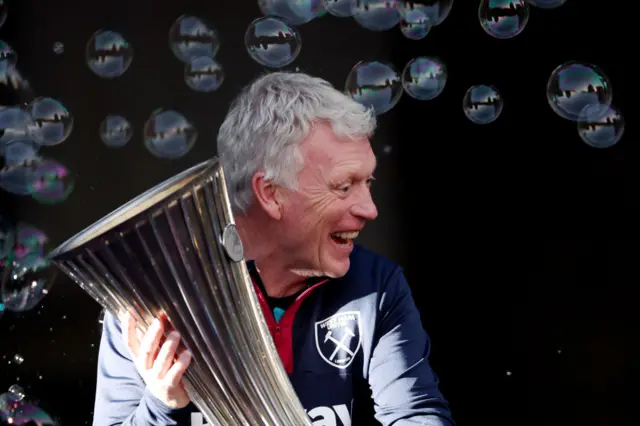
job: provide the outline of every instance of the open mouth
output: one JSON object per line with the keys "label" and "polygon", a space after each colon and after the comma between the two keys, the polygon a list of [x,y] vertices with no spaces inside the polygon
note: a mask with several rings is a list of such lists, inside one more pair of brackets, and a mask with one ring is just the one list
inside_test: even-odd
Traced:
{"label": "open mouth", "polygon": [[340,232],[331,234],[331,237],[334,242],[342,246],[350,246],[355,238],[359,235],[359,231],[355,231],[351,232]]}

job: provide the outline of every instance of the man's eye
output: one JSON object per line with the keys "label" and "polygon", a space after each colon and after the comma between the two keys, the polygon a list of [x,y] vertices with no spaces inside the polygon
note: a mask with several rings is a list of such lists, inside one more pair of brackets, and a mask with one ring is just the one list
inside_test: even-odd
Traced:
{"label": "man's eye", "polygon": [[343,186],[339,187],[339,190],[343,192],[348,192],[350,188],[350,185],[341,185]]}

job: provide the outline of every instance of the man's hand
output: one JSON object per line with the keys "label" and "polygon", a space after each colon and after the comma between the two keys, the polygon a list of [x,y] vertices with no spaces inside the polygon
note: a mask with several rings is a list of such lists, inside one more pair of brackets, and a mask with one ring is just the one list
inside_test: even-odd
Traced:
{"label": "man's hand", "polygon": [[124,341],[133,356],[133,360],[150,393],[170,408],[177,409],[186,407],[191,402],[181,382],[183,375],[191,361],[191,354],[185,350],[175,359],[176,351],[180,342],[180,335],[175,331],[171,332],[161,347],[160,342],[164,332],[164,325],[159,319],[155,319],[145,335],[136,329],[136,323],[130,314],[122,314],[120,318]]}

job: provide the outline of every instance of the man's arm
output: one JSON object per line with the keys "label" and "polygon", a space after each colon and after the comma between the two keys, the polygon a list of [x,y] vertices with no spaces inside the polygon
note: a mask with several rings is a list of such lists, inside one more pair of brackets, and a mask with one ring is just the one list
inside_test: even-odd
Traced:
{"label": "man's arm", "polygon": [[376,418],[383,425],[406,426],[412,425],[435,426],[455,426],[447,401],[438,389],[439,380],[429,365],[430,340],[422,325],[419,312],[412,297],[410,289],[401,269],[397,269],[392,275],[383,288],[378,307],[379,320],[377,326],[373,351],[369,367],[369,381],[375,406]]}
{"label": "man's arm", "polygon": [[143,381],[137,371],[130,354],[124,343],[120,324],[114,316],[106,313],[104,320],[98,360],[98,371],[93,426],[175,426],[189,423],[179,421],[189,414],[183,410],[172,410],[155,397],[147,390]]}

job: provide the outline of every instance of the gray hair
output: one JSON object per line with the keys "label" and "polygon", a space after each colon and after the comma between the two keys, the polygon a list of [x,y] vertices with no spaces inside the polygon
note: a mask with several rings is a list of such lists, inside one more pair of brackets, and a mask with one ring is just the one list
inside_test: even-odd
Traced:
{"label": "gray hair", "polygon": [[266,174],[265,179],[292,190],[297,190],[297,176],[305,164],[300,151],[300,144],[309,134],[317,122],[328,122],[337,137],[352,139],[372,136],[376,126],[376,119],[373,111],[358,103],[334,88],[327,81],[301,73],[275,72],[261,76],[243,90],[233,102],[217,136],[217,152],[225,171],[230,197],[235,213],[245,213],[253,201],[252,180],[255,173],[261,170]]}

